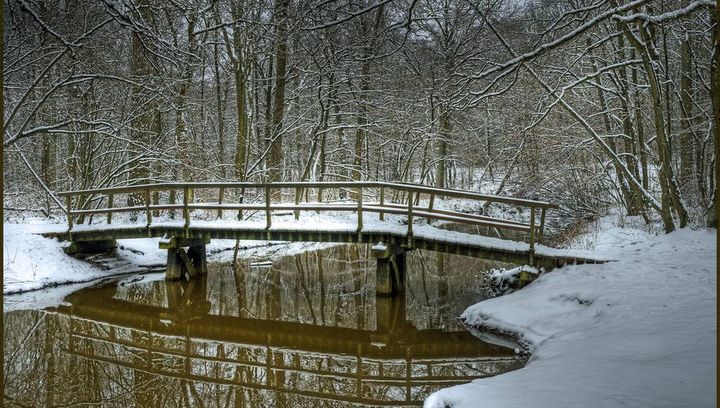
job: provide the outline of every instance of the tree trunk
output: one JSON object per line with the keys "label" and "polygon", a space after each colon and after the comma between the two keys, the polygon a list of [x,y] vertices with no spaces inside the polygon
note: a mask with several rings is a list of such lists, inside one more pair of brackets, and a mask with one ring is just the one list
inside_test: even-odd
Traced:
{"label": "tree trunk", "polygon": [[720,194],[718,181],[720,181],[720,25],[720,0],[716,4],[716,8],[710,12],[711,24],[714,27],[712,35],[714,52],[712,53],[713,59],[711,66],[711,83],[713,111],[715,153],[714,168],[714,181],[713,198],[714,209],[712,205],[708,210],[706,219],[707,226],[717,228],[718,216],[718,208],[720,208]]}
{"label": "tree trunk", "polygon": [[661,188],[661,217],[663,221],[665,231],[670,232],[674,230],[675,226],[672,216],[673,210],[677,215],[680,222],[680,227],[684,227],[687,223],[688,219],[673,173],[669,139],[665,129],[662,90],[655,66],[659,66],[658,56],[653,47],[652,38],[644,27],[639,27],[642,42],[640,42],[630,30],[627,24],[623,24],[623,30],[626,37],[630,41],[640,54],[650,87],[650,92],[653,103],[653,112],[660,165],[659,172],[659,180]]}
{"label": "tree trunk", "polygon": [[440,113],[439,122],[440,127],[439,132],[440,139],[438,141],[438,154],[436,176],[436,186],[439,188],[446,188],[447,170],[446,162],[448,153],[447,150],[447,140],[451,131],[450,114],[447,110],[447,108],[443,103],[443,111]]}
{"label": "tree trunk", "polygon": [[694,186],[694,170],[695,166],[694,159],[694,147],[692,129],[693,103],[691,97],[693,91],[691,78],[692,72],[692,54],[690,40],[686,35],[681,44],[681,72],[680,89],[681,109],[680,154],[681,163],[680,170],[680,184],[684,189],[684,194],[692,193],[692,186]]}
{"label": "tree trunk", "polygon": [[283,174],[283,157],[282,140],[285,100],[286,71],[288,54],[287,39],[288,26],[287,15],[287,11],[289,4],[289,0],[277,0],[276,12],[276,16],[275,20],[277,24],[276,36],[275,65],[275,85],[274,89],[272,123],[271,127],[272,131],[272,138],[268,163],[269,177],[269,181],[273,182],[282,180]]}

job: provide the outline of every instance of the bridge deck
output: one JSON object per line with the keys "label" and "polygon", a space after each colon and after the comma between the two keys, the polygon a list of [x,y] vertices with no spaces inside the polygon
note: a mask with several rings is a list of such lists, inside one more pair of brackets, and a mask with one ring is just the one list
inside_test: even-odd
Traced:
{"label": "bridge deck", "polygon": [[[220,220],[210,221],[191,221],[186,228],[183,221],[166,221],[154,222],[150,226],[134,224],[114,224],[76,225],[71,232],[72,241],[91,241],[109,239],[126,239],[156,237],[160,238],[178,236],[190,238],[247,240],[295,241],[375,244],[379,242],[412,248],[423,249],[515,263],[526,263],[530,254],[528,243],[445,230],[429,225],[415,225],[412,236],[408,238],[406,226],[390,221],[365,222],[362,230],[358,231],[356,223],[344,222],[342,218],[314,217],[310,216],[297,221],[290,218],[274,223],[268,230],[264,222]],[[595,263],[603,261],[581,251],[559,249],[536,244],[534,254],[535,264],[548,268],[575,263]],[[67,231],[52,231],[43,235],[67,240]]]}

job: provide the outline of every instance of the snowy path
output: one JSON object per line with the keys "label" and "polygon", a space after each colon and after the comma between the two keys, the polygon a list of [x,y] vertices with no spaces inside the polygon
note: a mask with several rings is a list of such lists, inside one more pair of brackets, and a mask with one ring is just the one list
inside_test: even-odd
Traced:
{"label": "snowy path", "polygon": [[716,291],[716,231],[681,230],[668,235],[653,236],[636,229],[614,227],[609,219],[604,219],[596,248],[600,254],[620,261],[599,265],[568,266],[545,275],[524,289],[509,295],[481,302],[468,308],[461,317],[469,326],[481,326],[513,332],[529,345],[533,353],[527,366],[514,372],[439,391],[426,399],[426,408],[463,407],[716,407]]}

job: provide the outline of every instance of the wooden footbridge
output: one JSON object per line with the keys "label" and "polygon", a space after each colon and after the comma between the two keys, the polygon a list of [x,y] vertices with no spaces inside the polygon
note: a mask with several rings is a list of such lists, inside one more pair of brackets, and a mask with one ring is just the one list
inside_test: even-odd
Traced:
{"label": "wooden footbridge", "polygon": [[[547,211],[558,207],[547,202],[483,194],[462,190],[434,188],[415,184],[380,182],[327,182],[239,183],[163,183],[63,192],[58,195],[65,198],[68,223],[67,231],[44,234],[71,241],[70,251],[85,252],[114,246],[116,239],[156,237],[165,238],[159,245],[168,251],[167,278],[173,279],[205,273],[206,245],[211,239],[333,242],[374,244],[373,253],[378,260],[378,294],[391,294],[404,288],[404,254],[407,250],[423,249],[543,267],[549,269],[571,263],[596,263],[602,260],[575,256],[570,252],[542,246]],[[459,203],[479,209],[493,203],[527,211],[529,215],[527,222],[499,218],[454,210],[452,204]],[[449,231],[430,225],[437,220],[474,227],[478,234]],[[515,234],[523,242],[489,237],[491,231],[501,236],[503,232]],[[304,211],[315,215],[301,217]]]}

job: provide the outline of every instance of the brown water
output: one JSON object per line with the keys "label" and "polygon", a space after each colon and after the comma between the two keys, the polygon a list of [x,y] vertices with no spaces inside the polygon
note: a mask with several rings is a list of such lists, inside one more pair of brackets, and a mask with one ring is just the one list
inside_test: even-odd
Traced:
{"label": "brown water", "polygon": [[61,306],[43,310],[12,311],[4,315],[5,406],[214,407],[297,407],[416,406],[437,389],[519,368],[525,361],[508,349],[484,343],[468,333],[455,320],[465,307],[485,297],[483,271],[496,265],[481,260],[414,250],[409,257],[406,294],[393,298],[377,298],[374,293],[374,264],[366,246],[346,245],[280,258],[270,267],[255,267],[247,261],[237,266],[212,264],[207,278],[198,281],[171,283],[145,276],[97,285],[69,294]]}

